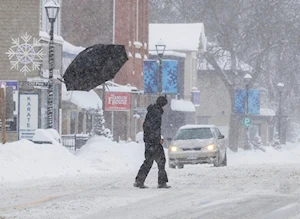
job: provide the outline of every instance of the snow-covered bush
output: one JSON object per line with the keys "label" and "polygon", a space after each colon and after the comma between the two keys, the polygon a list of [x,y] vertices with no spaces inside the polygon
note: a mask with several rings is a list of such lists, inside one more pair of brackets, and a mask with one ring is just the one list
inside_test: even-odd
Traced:
{"label": "snow-covered bush", "polygon": [[92,133],[93,135],[104,136],[108,138],[112,139],[113,137],[110,130],[106,128],[105,127],[105,121],[103,113],[103,110],[98,106],[99,107],[95,110],[93,124],[93,128]]}
{"label": "snow-covered bush", "polygon": [[273,138],[273,142],[272,140],[271,145],[276,149],[280,149],[281,148],[280,144],[280,140],[278,134],[278,132],[275,132]]}
{"label": "snow-covered bush", "polygon": [[252,140],[252,144],[254,148],[258,148],[262,146],[262,144],[261,137],[257,134],[256,134],[253,141]]}
{"label": "snow-covered bush", "polygon": [[261,150],[265,152],[265,147],[264,149],[262,142],[261,137],[257,132],[256,135],[254,137],[253,141],[251,141],[251,147],[255,150]]}

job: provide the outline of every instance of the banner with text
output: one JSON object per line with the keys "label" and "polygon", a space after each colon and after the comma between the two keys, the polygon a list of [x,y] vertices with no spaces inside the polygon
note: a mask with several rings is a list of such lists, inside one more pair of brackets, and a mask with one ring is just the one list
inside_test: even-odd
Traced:
{"label": "banner with text", "polygon": [[130,93],[126,92],[106,92],[105,103],[105,110],[108,111],[126,111],[130,110]]}

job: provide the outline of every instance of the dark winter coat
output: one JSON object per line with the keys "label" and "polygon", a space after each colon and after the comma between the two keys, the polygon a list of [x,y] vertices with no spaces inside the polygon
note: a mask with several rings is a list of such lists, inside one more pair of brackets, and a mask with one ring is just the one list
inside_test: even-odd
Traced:
{"label": "dark winter coat", "polygon": [[154,145],[158,145],[160,144],[161,136],[161,131],[162,115],[164,111],[163,112],[162,106],[161,106],[157,104],[152,104],[148,106],[147,111],[146,117],[143,125],[144,135],[144,140],[146,147],[149,146]]}

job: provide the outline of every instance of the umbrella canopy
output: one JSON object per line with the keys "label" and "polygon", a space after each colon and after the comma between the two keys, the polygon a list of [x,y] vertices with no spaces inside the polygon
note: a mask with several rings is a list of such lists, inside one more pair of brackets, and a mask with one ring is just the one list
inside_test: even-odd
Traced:
{"label": "umbrella canopy", "polygon": [[97,44],[87,48],[83,51],[78,54],[68,67],[65,72],[63,78],[66,85],[67,90],[75,90],[88,91],[98,86],[111,79],[113,79],[120,69],[126,62],[128,59],[126,51],[124,45],[102,44]]}

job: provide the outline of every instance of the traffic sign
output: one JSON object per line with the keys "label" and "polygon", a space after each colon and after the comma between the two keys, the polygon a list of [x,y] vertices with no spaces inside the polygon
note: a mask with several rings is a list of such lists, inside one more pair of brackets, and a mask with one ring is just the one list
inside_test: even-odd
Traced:
{"label": "traffic sign", "polygon": [[252,119],[248,117],[244,117],[242,121],[243,126],[246,127],[250,127],[252,124]]}

